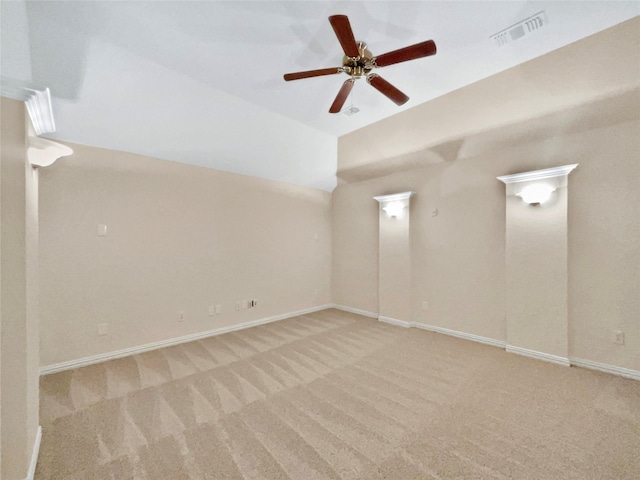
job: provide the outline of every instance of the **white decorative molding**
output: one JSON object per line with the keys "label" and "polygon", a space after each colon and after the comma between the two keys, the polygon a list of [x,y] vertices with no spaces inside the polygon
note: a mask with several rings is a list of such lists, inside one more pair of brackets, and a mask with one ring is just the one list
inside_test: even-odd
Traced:
{"label": "white decorative molding", "polygon": [[570,366],[570,362],[568,358],[545,353],[537,351],[511,345],[506,345],[506,351],[510,353],[514,353],[519,355],[524,356],[557,364],[565,366]]}
{"label": "white decorative molding", "polygon": [[32,135],[29,135],[29,147],[27,151],[28,162],[34,167],[48,167],[60,158],[73,154],[73,150],[67,146],[47,139]]}
{"label": "white decorative molding", "polygon": [[640,371],[597,362],[570,357],[569,360],[572,365],[578,367],[599,371],[606,373],[624,377],[636,380],[640,380]]}
{"label": "white decorative molding", "polygon": [[506,196],[510,195],[523,196],[523,192],[527,187],[536,186],[545,186],[549,188],[553,191],[568,185],[568,176],[570,172],[576,168],[579,164],[573,164],[556,167],[508,175],[498,177],[496,178],[506,184]]}
{"label": "white decorative molding", "polygon": [[48,88],[36,87],[24,81],[6,77],[0,77],[0,93],[2,96],[25,102],[28,113],[37,136],[47,133],[51,133],[56,131],[50,92]]}
{"label": "white decorative molding", "polygon": [[24,102],[30,119],[31,120],[28,133],[29,142],[28,155],[29,163],[34,167],[45,167],[51,165],[59,158],[70,155],[74,152],[70,147],[39,137],[46,133],[52,133],[56,131],[50,92],[49,88],[39,89],[26,84],[22,81],[6,77],[0,77],[0,95]]}
{"label": "white decorative molding", "polygon": [[[25,100],[31,121],[27,127],[27,135],[28,141],[27,158],[31,166],[35,168],[42,167],[46,167],[51,165],[60,158],[71,155],[73,151],[70,147],[39,136],[38,125],[40,113],[31,114],[30,108],[39,109],[38,104],[32,102],[33,97],[30,99]],[[55,131],[55,127],[52,123],[54,129],[49,131]],[[46,90],[48,97],[48,88]]]}
{"label": "white decorative molding", "polygon": [[535,180],[539,180],[563,176],[567,175],[579,165],[577,164],[570,164],[551,168],[525,172],[497,177],[497,179],[506,184],[508,184],[528,181]]}
{"label": "white decorative molding", "polygon": [[394,194],[375,196],[373,198],[380,203],[385,203],[398,201],[409,200],[416,193],[412,191],[403,192]]}
{"label": "white decorative molding", "polygon": [[269,317],[234,325],[210,330],[164,340],[105,353],[41,367],[39,371],[39,375],[46,375],[82,367],[89,365],[132,355],[205,338],[219,335],[290,318],[327,309],[334,306],[330,304],[319,306],[297,311]]}
{"label": "white decorative molding", "polygon": [[38,425],[38,429],[37,431],[31,458],[30,460],[28,472],[25,480],[34,480],[37,463],[42,436],[42,427]]}
{"label": "white decorative molding", "polygon": [[43,90],[25,89],[27,93],[27,97],[25,103],[35,131],[36,135],[41,135],[47,133],[51,133],[56,131],[49,88]]}
{"label": "white decorative molding", "polygon": [[504,348],[507,342],[477,335],[458,331],[426,324],[419,322],[413,322],[411,326],[418,328],[459,338],[493,346]]}
{"label": "white decorative molding", "polygon": [[363,310],[346,306],[334,304],[333,303],[332,308],[333,308],[351,313],[352,313],[372,318],[378,319],[378,314],[376,313]]}
{"label": "white decorative molding", "polygon": [[383,316],[379,316],[378,319],[381,322],[387,323],[398,326],[406,328],[409,328],[413,326],[412,322],[401,320],[390,317]]}

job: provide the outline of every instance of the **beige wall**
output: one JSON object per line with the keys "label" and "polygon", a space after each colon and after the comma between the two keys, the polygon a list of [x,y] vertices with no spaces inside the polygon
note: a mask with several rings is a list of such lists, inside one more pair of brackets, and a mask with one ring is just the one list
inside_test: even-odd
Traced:
{"label": "beige wall", "polygon": [[371,190],[369,183],[359,184],[351,184],[349,189],[339,187],[332,192],[332,215],[333,239],[332,260],[332,297],[334,303],[376,313],[378,308],[378,261],[379,237],[378,226],[379,204],[371,197],[375,195],[395,192]]}
{"label": "beige wall", "polygon": [[[41,362],[43,366],[322,305],[331,302],[331,195],[327,192],[169,162],[131,154],[72,144],[75,153],[42,171],[40,184],[41,296]],[[236,300],[258,299],[258,308],[235,311]],[[208,306],[222,304],[223,314],[208,317]],[[108,323],[109,335],[98,337],[97,330],[99,323]],[[97,236],[98,224],[107,224],[108,236]],[[177,322],[179,310],[185,313],[185,322]]]}
{"label": "beige wall", "polygon": [[[506,342],[506,203],[504,186],[498,176],[579,162],[579,168],[571,174],[567,202],[567,261],[568,333],[553,335],[542,324],[533,327],[522,318],[521,338],[530,348],[544,344],[559,355],[568,338],[569,356],[640,370],[640,160],[640,78],[637,73],[640,50],[640,18],[635,18],[598,34],[340,138],[338,174],[341,183],[333,193],[333,294],[335,303],[378,313],[377,282],[379,242],[377,234],[378,212],[371,196],[410,190],[417,192],[411,204],[411,320]],[[611,342],[613,330],[624,330],[627,343],[623,346]],[[535,276],[545,277],[549,265],[527,264]],[[541,284],[531,297],[541,302],[548,294]],[[422,310],[422,301],[428,301],[428,309]]]}
{"label": "beige wall", "polygon": [[0,354],[1,430],[0,440],[2,463],[0,477],[12,480],[26,478],[38,427],[39,390],[38,383],[38,218],[38,173],[26,163],[26,151],[25,108],[23,102],[2,98],[0,108],[2,117],[0,147],[1,152],[0,177],[1,250],[0,319],[2,333]]}
{"label": "beige wall", "polygon": [[[416,192],[410,207],[411,285],[411,318],[404,319],[500,339],[504,338],[504,193],[495,177],[503,172],[490,161],[482,164],[472,162],[443,164],[338,187],[334,193],[334,233],[341,240],[334,243],[334,264],[333,283],[334,299],[336,303],[372,312],[378,312],[377,289],[366,272],[377,271],[378,240],[377,235],[378,214],[376,202],[370,198],[375,195],[412,190]],[[373,211],[358,209],[363,198],[373,202]],[[358,263],[366,263],[364,268],[358,264],[354,267],[347,252],[358,252]],[[429,302],[429,310],[422,310],[422,301]],[[438,216],[432,217],[432,209],[438,209]],[[349,219],[357,219],[351,224]]]}
{"label": "beige wall", "polygon": [[[640,370],[640,330],[636,322],[640,315],[640,197],[640,135],[640,121],[625,121],[608,126],[536,140],[530,139],[500,146],[491,141],[492,148],[476,156],[338,187],[334,193],[334,257],[333,290],[336,303],[377,313],[376,287],[367,273],[377,271],[377,205],[367,205],[373,195],[408,190],[416,191],[411,208],[412,320],[504,341],[506,308],[505,293],[505,191],[497,176],[576,162],[580,165],[571,175],[568,202],[568,232],[569,356]],[[600,102],[595,105],[603,116],[614,120],[617,100],[607,106]],[[623,330],[626,334],[626,346],[611,343],[611,330]],[[554,117],[541,119],[529,125],[533,132],[537,126],[561,119]],[[526,334],[543,338],[548,334],[542,329]],[[429,301],[429,310],[422,311],[421,301]],[[432,217],[432,209],[438,209],[438,216]],[[640,96],[636,91],[635,109]],[[574,116],[568,111],[565,120]]]}

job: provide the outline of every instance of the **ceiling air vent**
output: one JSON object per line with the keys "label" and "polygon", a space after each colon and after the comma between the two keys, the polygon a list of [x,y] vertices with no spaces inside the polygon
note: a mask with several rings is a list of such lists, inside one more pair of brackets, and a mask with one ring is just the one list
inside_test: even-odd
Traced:
{"label": "ceiling air vent", "polygon": [[341,111],[342,114],[346,116],[351,116],[356,114],[360,111],[359,108],[358,108],[354,106],[349,106],[351,107],[346,108]]}
{"label": "ceiling air vent", "polygon": [[491,40],[498,46],[502,46],[506,44],[519,39],[524,36],[529,34],[541,28],[547,24],[547,20],[545,12],[541,11],[491,36]]}

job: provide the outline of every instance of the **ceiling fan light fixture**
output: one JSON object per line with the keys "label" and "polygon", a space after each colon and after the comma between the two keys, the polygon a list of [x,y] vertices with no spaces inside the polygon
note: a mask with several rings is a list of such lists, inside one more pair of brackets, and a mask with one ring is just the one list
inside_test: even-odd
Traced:
{"label": "ceiling fan light fixture", "polygon": [[[351,78],[344,82],[328,113],[343,113],[342,107],[352,88],[355,80],[365,77],[369,84],[392,101],[397,105],[402,105],[408,101],[409,97],[378,75],[371,72],[375,69],[436,54],[437,50],[435,42],[430,40],[388,52],[376,57],[369,51],[366,43],[362,41],[356,41],[347,15],[332,15],[328,18],[344,53],[342,66],[334,68],[328,68],[302,72],[289,73],[284,75],[285,81],[342,73],[347,73]],[[357,109],[349,114],[357,113]]]}

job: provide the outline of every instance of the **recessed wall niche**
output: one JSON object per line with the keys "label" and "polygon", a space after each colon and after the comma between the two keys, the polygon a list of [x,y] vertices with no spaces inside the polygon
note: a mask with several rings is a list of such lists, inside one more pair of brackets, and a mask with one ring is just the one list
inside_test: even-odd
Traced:
{"label": "recessed wall niche", "polygon": [[378,299],[379,303],[378,310],[380,320],[392,322],[396,321],[405,322],[410,322],[411,276],[410,225],[410,201],[415,192],[408,191],[400,193],[373,197],[379,204]]}
{"label": "recessed wall niche", "polygon": [[572,164],[558,167],[497,177],[506,184],[506,333],[507,351],[535,357],[563,365],[569,365],[568,338],[567,231],[568,175],[578,164]]}

